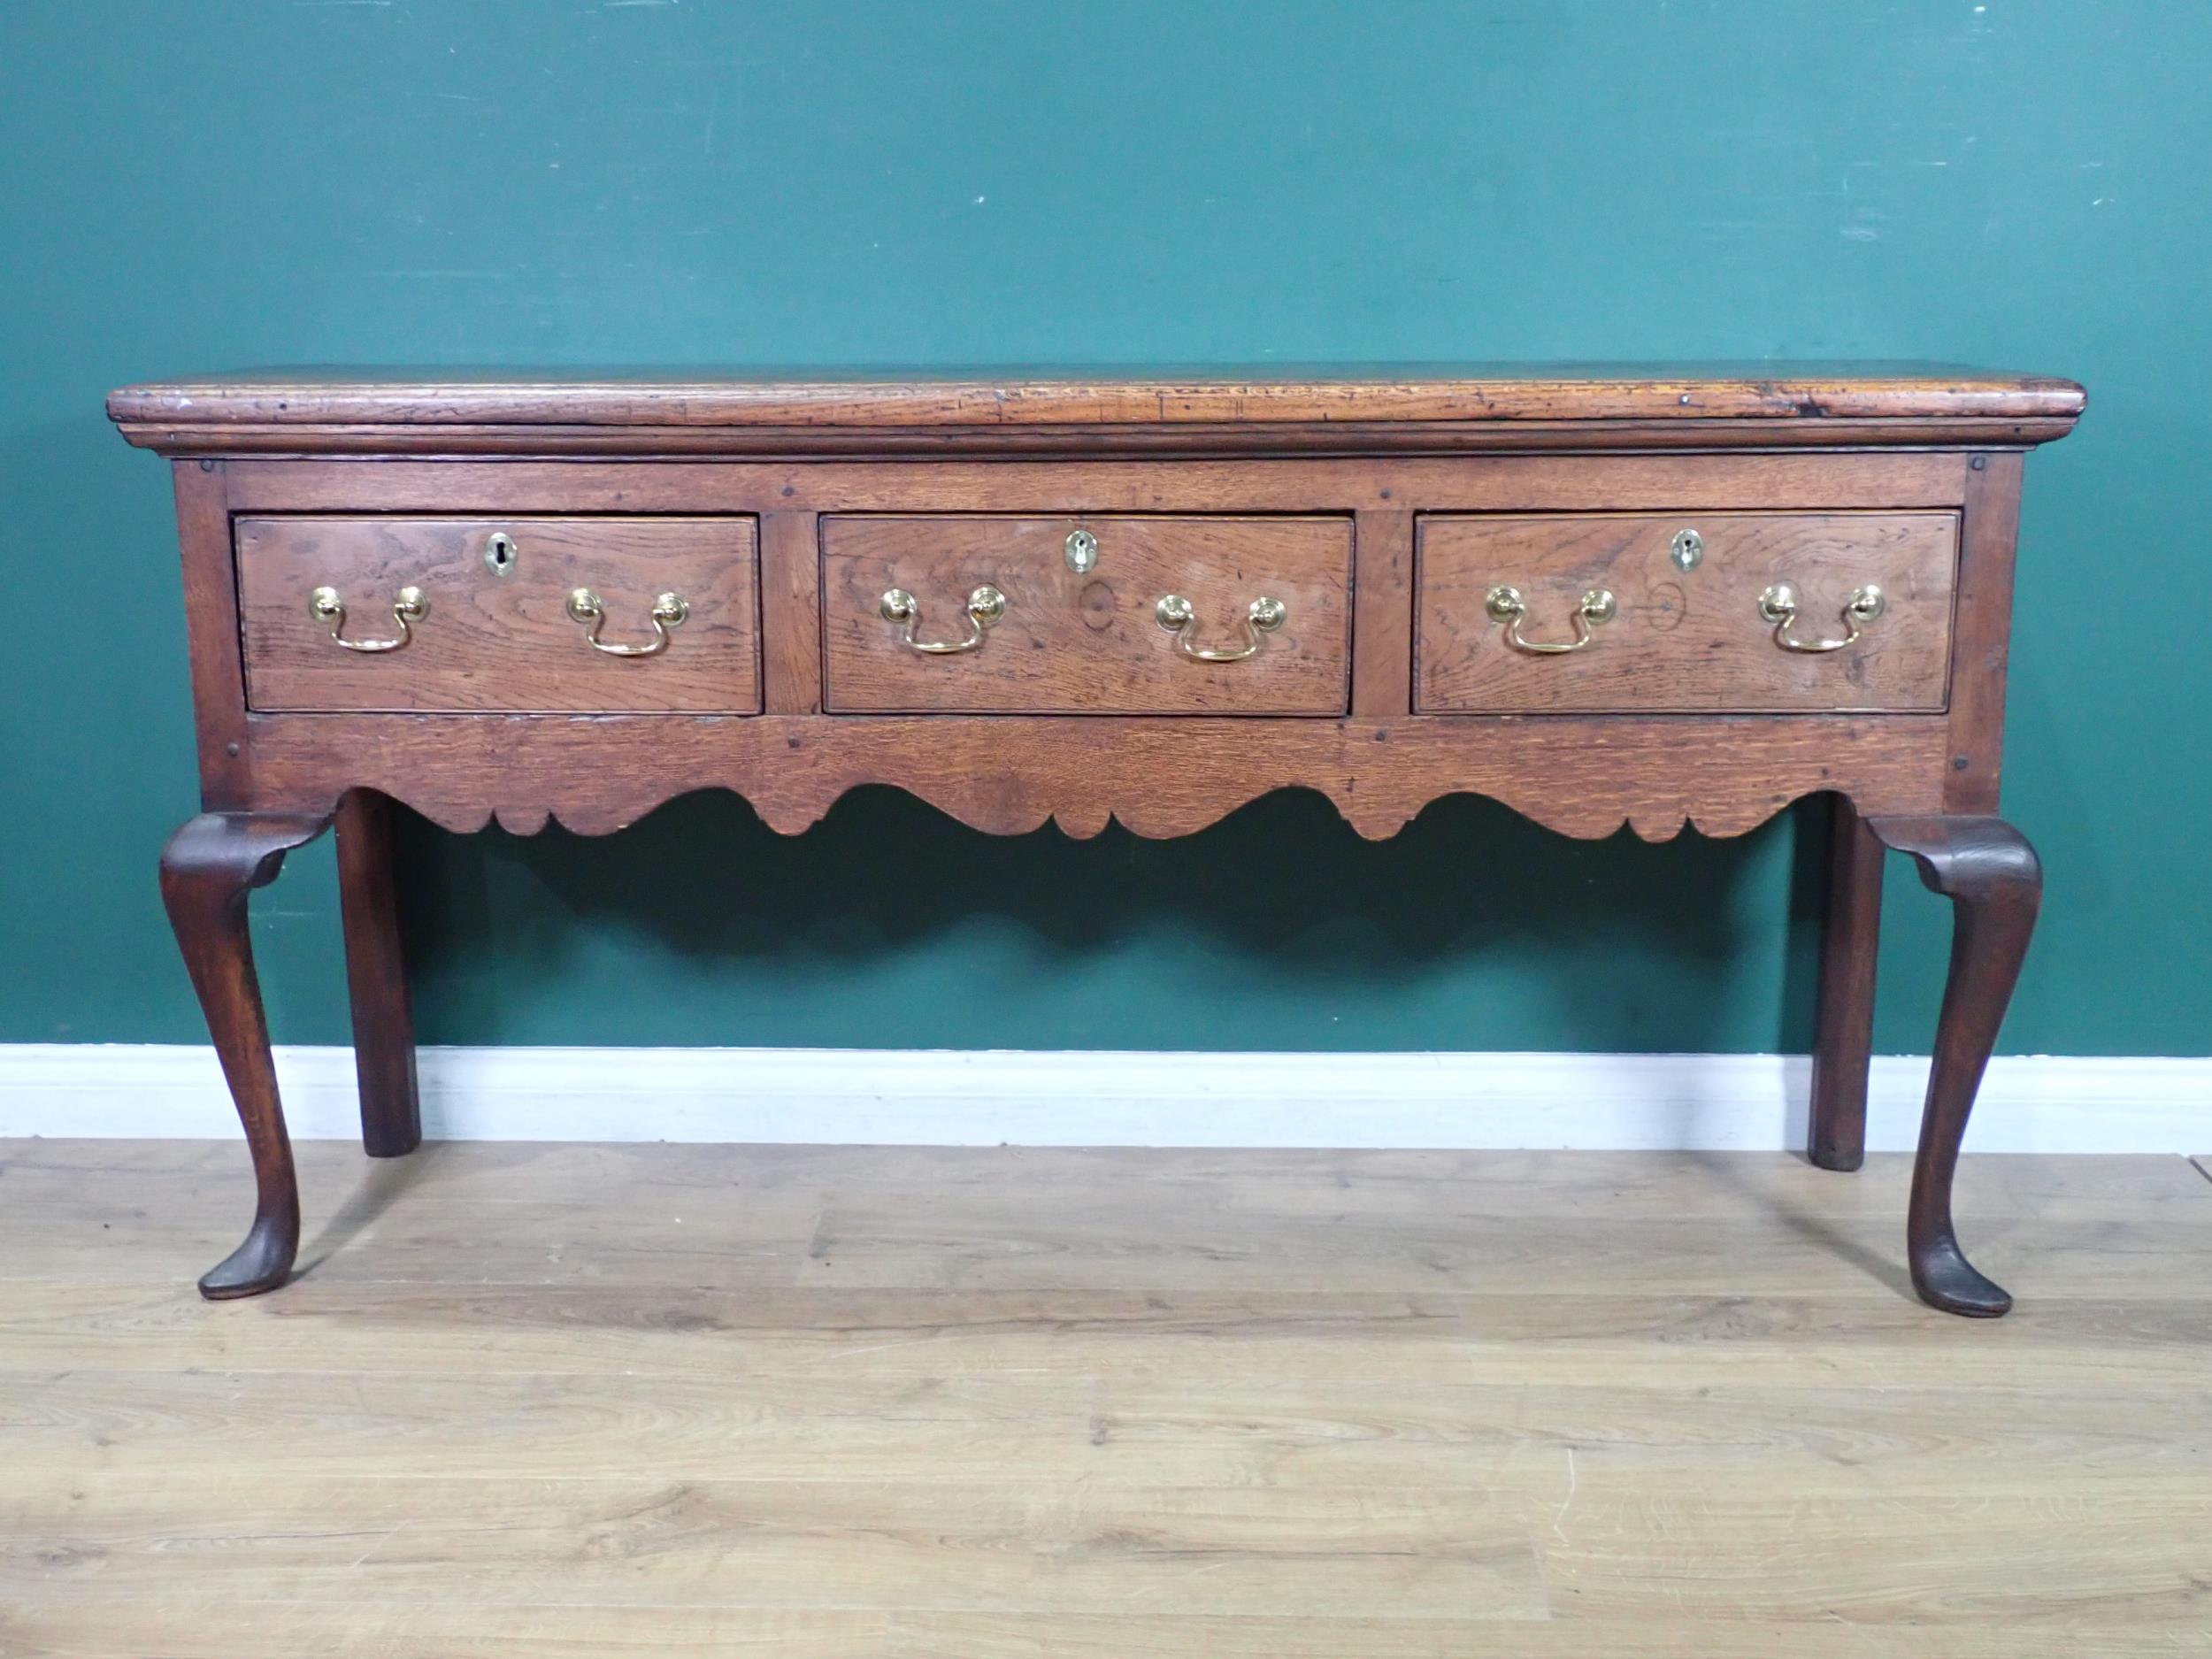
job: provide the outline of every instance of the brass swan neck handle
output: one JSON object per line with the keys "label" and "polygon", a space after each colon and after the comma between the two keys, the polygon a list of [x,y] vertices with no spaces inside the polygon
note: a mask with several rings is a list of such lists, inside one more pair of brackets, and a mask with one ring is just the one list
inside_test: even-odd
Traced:
{"label": "brass swan neck handle", "polygon": [[1208,663],[1234,663],[1254,657],[1263,649],[1263,636],[1279,628],[1286,618],[1288,608],[1279,599],[1263,595],[1252,600],[1243,618],[1244,643],[1233,648],[1202,648],[1194,644],[1196,614],[1191,601],[1181,595],[1164,595],[1154,608],[1157,625],[1173,635],[1177,649],[1189,659]]}
{"label": "brass swan neck handle", "polygon": [[1486,596],[1486,612],[1493,621],[1502,625],[1504,642],[1512,649],[1525,654],[1542,656],[1563,655],[1586,649],[1594,642],[1595,628],[1612,619],[1617,614],[1617,602],[1609,589],[1593,588],[1583,593],[1572,615],[1575,638],[1563,641],[1527,641],[1519,632],[1529,609],[1518,588],[1502,584],[1491,588]]}
{"label": "brass swan neck handle", "polygon": [[920,618],[919,603],[912,594],[896,587],[883,593],[879,608],[881,618],[902,630],[897,636],[903,647],[921,655],[953,655],[977,649],[984,643],[987,632],[1004,617],[1008,603],[1002,592],[986,583],[970,592],[964,611],[967,626],[960,638],[946,641],[924,641],[916,637]]}
{"label": "brass swan neck handle", "polygon": [[324,585],[313,589],[308,600],[308,613],[312,618],[326,626],[334,641],[346,650],[362,654],[380,654],[401,650],[412,642],[411,625],[422,620],[429,612],[429,602],[420,588],[410,585],[398,589],[391,611],[399,632],[396,638],[374,640],[348,639],[343,635],[347,610],[338,589]]}
{"label": "brass swan neck handle", "polygon": [[584,626],[586,641],[593,649],[608,656],[627,658],[652,657],[666,651],[671,641],[670,628],[681,625],[690,614],[687,600],[672,591],[658,595],[648,616],[655,635],[649,641],[637,644],[613,643],[603,641],[600,636],[606,619],[606,609],[599,595],[588,588],[578,588],[569,594],[565,608],[570,618]]}
{"label": "brass swan neck handle", "polygon": [[1840,650],[1860,641],[1864,627],[1881,617],[1886,608],[1886,598],[1880,588],[1870,583],[1859,587],[1849,595],[1839,614],[1847,631],[1844,638],[1806,641],[1793,638],[1790,631],[1799,609],[1798,595],[1790,584],[1783,582],[1771,585],[1759,595],[1756,606],[1761,618],[1772,626],[1774,644],[1784,650],[1805,654],[1823,654]]}

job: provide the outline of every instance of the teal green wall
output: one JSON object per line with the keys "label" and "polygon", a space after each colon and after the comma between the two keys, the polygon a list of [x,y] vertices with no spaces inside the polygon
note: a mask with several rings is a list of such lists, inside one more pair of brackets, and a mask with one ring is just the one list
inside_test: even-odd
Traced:
{"label": "teal green wall", "polygon": [[[2212,1051],[2207,588],[2212,503],[2212,7],[2196,0],[1323,3],[733,4],[16,0],[0,9],[0,1040],[190,1041],[200,1032],[154,897],[156,851],[196,798],[166,469],[111,435],[99,405],[112,383],[219,367],[326,363],[757,363],[1921,356],[2077,376],[2093,390],[2083,428],[2029,463],[2006,804],[2046,852],[2051,899],[2005,1048],[2078,1053]],[[899,796],[865,793],[788,842],[726,796],[684,800],[613,842],[407,835],[423,1034],[434,1041],[1278,1048],[1803,1048],[1809,1037],[1813,839],[1795,817],[1740,842],[1567,844],[1478,801],[1440,803],[1393,843],[1361,843],[1316,796],[1272,797],[1189,842],[987,841]],[[331,863],[319,847],[260,899],[256,932],[281,1040],[344,1037]],[[1890,895],[1880,1046],[1924,1048],[1947,919],[1900,868]]]}

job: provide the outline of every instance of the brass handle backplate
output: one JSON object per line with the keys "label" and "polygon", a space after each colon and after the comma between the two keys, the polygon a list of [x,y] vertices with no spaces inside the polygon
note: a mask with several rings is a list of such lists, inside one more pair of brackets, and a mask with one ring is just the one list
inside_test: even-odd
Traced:
{"label": "brass handle backplate", "polygon": [[1870,583],[1853,590],[1839,613],[1847,631],[1844,639],[1802,641],[1790,637],[1790,630],[1798,612],[1798,597],[1792,585],[1778,582],[1763,590],[1757,598],[1757,611],[1763,621],[1772,626],[1774,643],[1782,649],[1802,654],[1823,654],[1842,649],[1860,641],[1863,626],[1870,624],[1884,613],[1887,603],[1880,588]]}
{"label": "brass handle backplate", "polygon": [[310,617],[327,626],[334,641],[347,650],[365,654],[379,654],[399,650],[411,642],[411,624],[422,620],[429,610],[429,603],[419,587],[409,586],[399,588],[391,609],[399,631],[397,638],[380,640],[350,640],[342,636],[347,611],[339,591],[325,585],[313,589],[307,603]]}
{"label": "brass handle backplate", "polygon": [[1609,590],[1596,588],[1584,592],[1572,616],[1576,638],[1566,641],[1533,641],[1522,637],[1519,628],[1527,613],[1527,604],[1517,588],[1503,584],[1493,587],[1486,595],[1486,612],[1493,621],[1502,625],[1504,641],[1510,649],[1525,654],[1545,656],[1567,654],[1585,649],[1593,642],[1595,627],[1613,619],[1618,609],[1615,596]]}
{"label": "brass handle backplate", "polygon": [[671,641],[670,629],[683,623],[690,614],[687,602],[678,593],[669,592],[658,595],[649,614],[655,635],[650,641],[640,644],[609,643],[599,637],[607,616],[602,599],[588,588],[579,588],[571,592],[565,603],[568,617],[584,626],[586,641],[593,649],[606,655],[626,658],[652,657],[665,651]]}
{"label": "brass handle backplate", "polygon": [[1198,647],[1193,642],[1196,613],[1190,599],[1172,593],[1159,599],[1154,611],[1158,625],[1174,636],[1177,649],[1189,659],[1209,663],[1228,663],[1244,660],[1256,655],[1263,649],[1263,635],[1279,628],[1288,615],[1286,604],[1279,599],[1263,595],[1250,602],[1243,621],[1245,641],[1241,646],[1226,649]]}
{"label": "brass handle backplate", "polygon": [[900,628],[899,640],[907,649],[923,655],[950,655],[973,650],[984,643],[987,631],[1004,617],[1008,603],[1002,592],[986,583],[972,589],[964,608],[968,627],[961,638],[949,641],[921,641],[915,636],[919,621],[919,603],[909,591],[896,588],[885,591],[879,604],[882,618]]}

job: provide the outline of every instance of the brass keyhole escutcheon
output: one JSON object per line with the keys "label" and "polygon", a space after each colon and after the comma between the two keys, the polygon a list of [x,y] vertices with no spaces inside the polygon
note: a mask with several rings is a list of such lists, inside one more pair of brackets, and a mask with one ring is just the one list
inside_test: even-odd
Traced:
{"label": "brass keyhole escutcheon", "polygon": [[484,563],[495,577],[504,577],[512,573],[518,560],[518,548],[513,538],[505,532],[497,532],[488,537],[483,554]]}
{"label": "brass keyhole escutcheon", "polygon": [[1090,531],[1078,528],[1066,537],[1064,545],[1064,558],[1068,569],[1075,574],[1087,574],[1097,565],[1100,555],[1099,544],[1095,536]]}

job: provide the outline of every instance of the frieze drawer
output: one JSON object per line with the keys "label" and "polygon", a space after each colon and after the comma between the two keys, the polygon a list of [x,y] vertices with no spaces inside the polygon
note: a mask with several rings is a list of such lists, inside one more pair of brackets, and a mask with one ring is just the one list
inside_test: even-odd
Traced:
{"label": "frieze drawer", "polygon": [[1418,526],[1416,703],[1423,712],[1624,712],[1937,711],[1946,705],[1958,518],[1952,512],[1428,515]]}
{"label": "frieze drawer", "polygon": [[419,518],[291,515],[241,518],[235,526],[238,588],[249,705],[258,710],[757,713],[761,708],[756,519],[749,516]]}
{"label": "frieze drawer", "polygon": [[826,707],[833,711],[1332,715],[1348,709],[1352,522],[1347,516],[1059,516],[827,515],[822,531]]}

